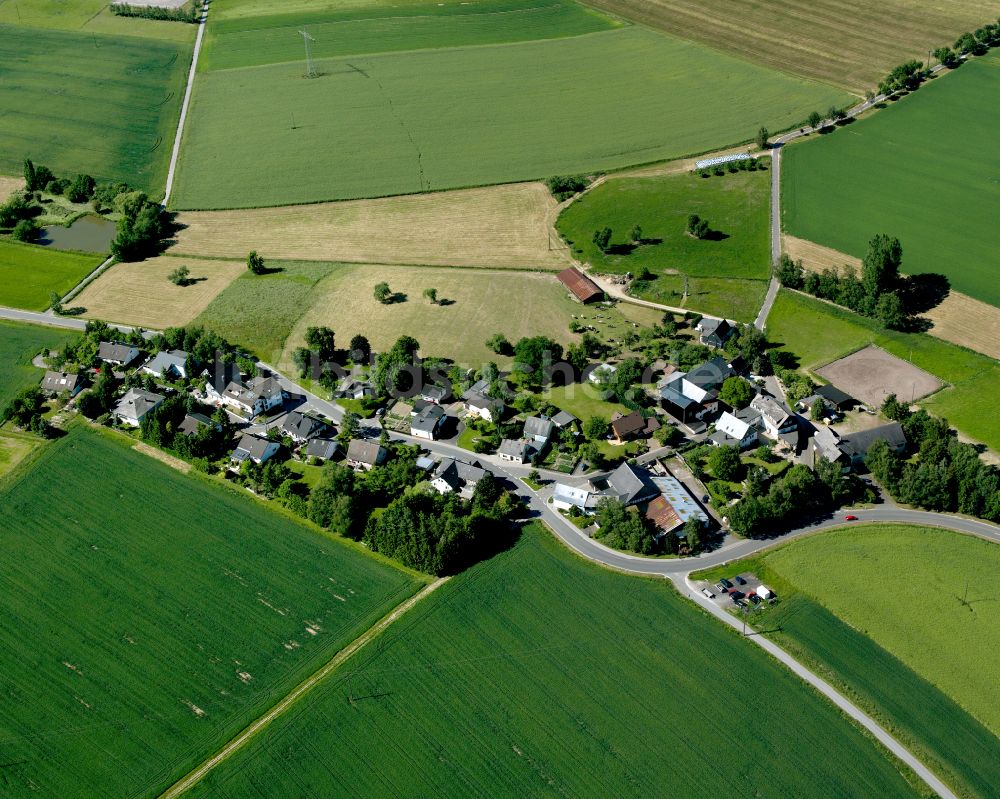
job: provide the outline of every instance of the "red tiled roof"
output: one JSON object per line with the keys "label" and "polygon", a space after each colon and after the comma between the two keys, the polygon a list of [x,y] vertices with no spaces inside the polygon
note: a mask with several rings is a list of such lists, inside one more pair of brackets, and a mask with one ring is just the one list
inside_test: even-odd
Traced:
{"label": "red tiled roof", "polygon": [[595,282],[586,276],[575,267],[571,267],[558,274],[558,278],[580,301],[586,302],[603,297],[604,293]]}

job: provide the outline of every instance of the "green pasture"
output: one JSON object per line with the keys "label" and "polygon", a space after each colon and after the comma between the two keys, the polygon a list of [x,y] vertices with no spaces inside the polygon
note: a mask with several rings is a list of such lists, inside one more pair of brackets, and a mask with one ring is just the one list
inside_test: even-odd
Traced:
{"label": "green pasture", "polygon": [[541,41],[318,60],[319,79],[305,80],[301,62],[204,73],[196,83],[174,199],[182,209],[247,207],[399,194],[529,179],[660,160],[751,138],[760,123],[777,130],[798,123],[808,108],[847,101],[840,90],[784,76],[702,47],[636,27],[626,27],[588,35]]}
{"label": "green pasture", "polygon": [[54,291],[63,296],[104,261],[104,257],[57,250],[36,245],[23,244],[12,240],[0,240],[0,305],[39,311],[45,310],[50,304],[50,292]]}
{"label": "green pasture", "polygon": [[195,25],[176,22],[166,22],[116,16],[110,12],[108,0],[0,0],[0,24],[84,32],[148,37],[180,42],[193,42],[196,31]]}
{"label": "green pasture", "polygon": [[705,573],[706,580],[751,570],[775,588],[782,600],[779,605],[751,618],[751,623],[836,682],[910,746],[962,796],[991,797],[1000,781],[1000,718],[997,701],[998,687],[987,665],[1000,639],[1000,608],[977,577],[1000,565],[1000,547],[946,530],[899,525],[868,525],[810,537],[756,558]]}
{"label": "green pasture", "polygon": [[[770,171],[753,172],[739,172],[705,178],[690,174],[650,177],[609,179],[565,208],[555,224],[578,258],[594,266],[597,271],[640,274],[643,269],[663,272],[667,270],[694,277],[756,279],[769,279],[771,270],[770,239]],[[686,224],[691,213],[708,220],[712,233],[702,241],[686,234]],[[593,243],[594,232],[606,227],[612,230],[611,247],[604,253]],[[635,225],[641,226],[642,238],[637,244],[630,237]]]}
{"label": "green pasture", "polygon": [[[329,13],[349,10],[362,10],[373,11],[383,8],[390,9],[398,13],[413,7],[428,7],[428,0],[284,0],[278,5],[271,0],[215,0],[212,4],[212,16],[217,19],[231,19],[277,15],[315,13],[325,12]],[[477,4],[476,0],[434,0],[433,6],[458,5],[471,6]]]}
{"label": "green pasture", "polygon": [[642,580],[610,572],[572,556],[541,527],[532,524],[510,550],[454,578],[321,685],[314,694],[209,774],[191,795],[221,799],[325,795],[378,796],[747,796],[882,797],[915,795],[893,764],[820,696],[754,646],[695,609],[664,581]]}
{"label": "green pasture", "polygon": [[1000,53],[972,59],[950,74],[939,77],[886,110],[836,131],[786,148],[782,173],[784,226],[789,233],[861,257],[872,235],[883,232],[899,237],[903,246],[903,270],[909,273],[941,273],[948,277],[954,289],[995,305],[1000,305],[1000,285],[996,278],[1000,260],[991,232],[1000,216],[1000,150],[996,147],[1000,107],[994,100],[1000,93]]}
{"label": "green pasture", "polygon": [[191,44],[140,38],[0,25],[0,61],[5,67],[0,88],[0,173],[20,175],[25,157],[50,167],[56,174],[70,178],[83,171],[100,180],[117,179],[154,194],[162,191],[190,58]]}
{"label": "green pasture", "polygon": [[875,344],[952,384],[918,403],[930,412],[947,418],[957,429],[1000,452],[1000,432],[992,410],[992,398],[1000,394],[1000,365],[996,360],[925,334],[911,334],[881,329],[873,321],[813,298],[781,290],[767,321],[768,338],[796,354],[805,368],[816,368],[871,343]]}
{"label": "green pasture", "polygon": [[620,26],[607,16],[568,0],[487,0],[473,4],[423,5],[371,8],[270,15],[262,17],[210,20],[209,30],[199,64],[201,70],[228,69],[294,61],[304,63],[303,41],[299,31],[305,29],[314,39],[311,45],[313,57],[317,59],[405,50],[484,45],[581,35]]}
{"label": "green pasture", "polygon": [[6,793],[13,796],[156,796],[213,752],[417,588],[419,581],[267,508],[250,497],[189,477],[129,448],[112,434],[79,427],[47,446],[29,469],[15,472],[0,496],[3,519],[4,579],[0,585],[0,675],[5,701],[0,723]]}
{"label": "green pasture", "polygon": [[[764,280],[749,280],[726,278],[692,277],[686,278],[681,275],[659,273],[651,269],[656,278],[641,285],[632,287],[631,292],[637,298],[701,313],[751,323],[758,314],[767,290],[768,282]],[[684,298],[685,287],[688,293]]]}
{"label": "green pasture", "polygon": [[44,349],[58,349],[77,337],[78,333],[56,328],[3,321],[0,321],[0,409],[20,390],[39,382],[44,375],[43,371],[32,365],[31,360]]}

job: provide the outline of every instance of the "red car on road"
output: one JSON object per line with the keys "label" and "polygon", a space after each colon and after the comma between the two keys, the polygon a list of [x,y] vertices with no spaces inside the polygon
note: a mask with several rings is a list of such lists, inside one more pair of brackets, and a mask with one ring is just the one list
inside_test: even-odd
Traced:
{"label": "red car on road", "polygon": [[845,518],[846,521],[853,521],[858,520],[858,517],[854,515],[846,515]]}

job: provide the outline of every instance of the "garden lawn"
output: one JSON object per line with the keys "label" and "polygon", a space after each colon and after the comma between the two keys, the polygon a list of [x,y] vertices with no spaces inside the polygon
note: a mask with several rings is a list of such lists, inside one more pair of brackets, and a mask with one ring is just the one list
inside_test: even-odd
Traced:
{"label": "garden lawn", "polygon": [[78,337],[78,333],[55,328],[4,321],[0,321],[0,408],[4,407],[17,392],[26,387],[39,383],[44,375],[44,371],[31,365],[32,359],[44,349],[60,349],[68,342]]}
{"label": "garden lawn", "polygon": [[542,527],[532,524],[510,550],[454,578],[321,685],[312,696],[207,775],[190,795],[220,799],[317,795],[542,797],[746,795],[837,797],[915,796],[894,765],[832,706],[768,656],[686,602],[665,581],[641,580],[604,570],[570,555]]}
{"label": "garden lawn", "polygon": [[82,171],[100,180],[119,179],[159,197],[162,191],[191,51],[191,44],[143,38],[0,25],[0,63],[4,64],[4,79],[0,86],[0,173],[20,174],[25,157],[50,167],[57,175],[71,178]]}
{"label": "garden lawn", "polygon": [[782,602],[759,617],[756,626],[846,688],[853,697],[885,723],[939,773],[962,795],[991,798],[1000,779],[1000,690],[988,665],[1000,640],[1000,606],[984,593],[989,588],[974,576],[991,573],[1000,563],[1000,546],[946,530],[898,525],[868,525],[824,534],[798,541],[758,558],[713,571],[714,577],[750,570],[775,587]]}
{"label": "garden lawn", "polygon": [[0,584],[0,681],[5,699],[0,735],[5,745],[5,785],[10,795],[154,797],[204,759],[419,587],[419,581],[341,542],[307,528],[247,496],[180,473],[131,449],[115,434],[78,427],[50,445],[0,493],[5,580]]}
{"label": "garden lawn", "polygon": [[920,401],[920,405],[936,415],[945,417],[960,431],[1000,452],[1000,432],[993,414],[992,398],[1000,395],[1000,364],[994,359],[924,334],[910,334],[880,329],[873,321],[827,303],[782,289],[767,320],[767,333],[770,340],[795,353],[804,367],[814,369],[871,343],[876,344],[947,382],[951,385]]}
{"label": "garden lawn", "polygon": [[612,415],[617,412],[627,415],[631,411],[620,403],[607,401],[601,398],[602,391],[596,386],[588,382],[582,383],[573,383],[548,389],[543,396],[544,401],[551,403],[561,409],[567,411],[575,416],[583,422],[594,416],[600,417],[610,422]]}
{"label": "garden lawn", "polygon": [[886,110],[831,134],[787,147],[782,171],[784,227],[792,234],[861,257],[873,235],[884,232],[899,238],[903,246],[903,270],[911,274],[930,272],[945,274],[956,290],[1000,307],[1000,283],[996,280],[1000,259],[991,234],[1000,215],[1000,186],[995,177],[1000,170],[1000,152],[996,146],[996,132],[1000,119],[1000,104],[984,100],[1000,95],[1000,53],[995,51],[985,57],[972,59],[950,74],[939,77]]}
{"label": "garden lawn", "polygon": [[24,244],[11,240],[0,240],[0,305],[36,311],[44,310],[50,306],[50,292],[57,292],[61,297],[104,261],[103,256],[55,250],[35,245]]}
{"label": "garden lawn", "polygon": [[[770,237],[770,171],[762,170],[754,172],[739,172],[705,178],[690,173],[655,177],[609,179],[571,204],[558,216],[557,229],[580,259],[594,266],[597,271],[640,274],[644,268],[657,271],[672,270],[694,277],[769,279],[771,270]],[[702,241],[686,234],[686,226],[690,214],[696,214],[709,222],[712,234]],[[593,242],[593,234],[606,226],[613,230],[609,252],[602,252]],[[633,226],[640,225],[643,239],[637,244],[630,239]]]}
{"label": "garden lawn", "polygon": [[210,14],[208,34],[198,68],[202,70],[228,69],[293,61],[304,63],[303,43],[298,31],[306,29],[314,39],[311,50],[313,57],[319,59],[342,56],[408,50],[480,45],[574,36],[618,27],[624,24],[569,0],[482,0],[476,3],[411,5],[400,8],[387,6],[279,14],[256,17],[216,20]]}
{"label": "garden lawn", "polygon": [[[631,26],[583,36],[497,45],[352,56],[317,60],[318,80],[303,79],[301,62],[204,73],[196,82],[173,202],[180,209],[233,208],[381,196],[532,179],[560,173],[607,169],[701,152],[751,137],[760,123],[776,129],[797,123],[811,107],[847,101],[842,91],[778,74],[719,53],[639,27]],[[644,75],[641,90],[636,88],[635,75]]]}

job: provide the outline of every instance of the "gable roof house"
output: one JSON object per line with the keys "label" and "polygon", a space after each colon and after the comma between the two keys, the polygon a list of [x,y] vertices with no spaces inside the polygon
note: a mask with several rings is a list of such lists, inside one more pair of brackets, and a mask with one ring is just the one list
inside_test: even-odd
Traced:
{"label": "gable roof house", "polygon": [[816,388],[815,394],[823,398],[826,403],[841,412],[850,409],[856,402],[855,398],[831,384],[821,385]]}
{"label": "gable roof house", "polygon": [[588,382],[596,385],[611,378],[617,372],[617,367],[608,363],[600,363],[586,369],[587,378]]}
{"label": "gable roof house", "polygon": [[439,493],[444,494],[454,492],[465,498],[471,498],[476,486],[486,473],[477,463],[470,463],[445,457],[440,463],[434,473],[431,484]]}
{"label": "gable roof house", "polygon": [[166,399],[163,395],[132,388],[116,404],[112,411],[112,416],[121,423],[134,427],[140,426],[142,419],[151,411],[160,405]]}
{"label": "gable roof house", "polygon": [[277,379],[270,377],[256,377],[246,387],[237,381],[230,382],[222,393],[220,402],[252,416],[256,416],[281,404],[286,396]]}
{"label": "gable roof house", "polygon": [[186,414],[184,418],[177,429],[177,434],[189,436],[196,435],[204,428],[213,428],[217,430],[221,430],[221,425],[205,415],[198,413]]}
{"label": "gable roof house", "polygon": [[314,438],[309,440],[306,449],[306,456],[310,458],[318,458],[322,460],[328,460],[334,456],[338,447],[338,443],[335,439],[323,438]]}
{"label": "gable roof house", "polygon": [[338,390],[337,395],[342,398],[359,400],[376,396],[374,389],[370,382],[349,376],[342,381]]}
{"label": "gable roof house", "polygon": [[236,448],[231,455],[231,461],[238,464],[248,459],[255,463],[260,464],[268,460],[276,454],[280,448],[278,443],[249,433],[244,433],[240,439]]}
{"label": "gable roof house", "polygon": [[356,470],[369,470],[384,463],[389,452],[376,441],[370,441],[354,439],[349,444],[346,456],[347,463]]}
{"label": "gable roof house", "polygon": [[600,498],[595,492],[593,486],[589,484],[580,487],[572,486],[562,483],[556,483],[552,495],[552,505],[559,510],[568,510],[573,506],[583,511],[591,512],[595,509],[597,502]]}
{"label": "gable roof house", "polygon": [[561,430],[573,425],[577,424],[581,421],[572,414],[564,410],[560,410],[550,418],[555,426]]}
{"label": "gable roof house", "polygon": [[552,420],[546,417],[536,416],[532,416],[525,419],[524,426],[524,438],[532,441],[537,444],[544,445],[551,439],[555,426]]}
{"label": "gable roof house", "polygon": [[636,410],[612,420],[611,427],[613,440],[618,444],[622,444],[629,440],[640,438],[646,438],[659,429],[661,425],[654,415],[646,419],[640,411]]}
{"label": "gable roof house", "polygon": [[840,463],[844,472],[863,466],[865,456],[872,445],[879,440],[885,440],[892,451],[899,453],[905,450],[907,441],[904,431],[897,421],[842,436],[832,429],[825,427],[818,428],[810,443],[810,452],[814,468],[820,456],[832,462]]}
{"label": "gable roof house", "polygon": [[697,324],[695,328],[700,333],[699,340],[701,344],[715,348],[722,348],[726,342],[736,332],[736,328],[724,319],[716,319],[704,316]]}
{"label": "gable roof house", "polygon": [[616,498],[626,505],[632,505],[650,501],[661,493],[646,470],[632,464],[625,462],[618,467],[606,478],[607,488],[604,495]]}
{"label": "gable roof house", "polygon": [[313,438],[318,437],[327,432],[328,426],[324,421],[298,411],[290,411],[282,421],[280,428],[282,432],[290,437],[299,444],[304,443]]}
{"label": "gable roof house", "polygon": [[412,436],[428,440],[436,439],[446,418],[445,410],[440,406],[435,404],[429,404],[410,419],[410,432]]}
{"label": "gable roof house", "polygon": [[45,374],[40,385],[41,390],[46,394],[54,396],[66,393],[71,399],[83,389],[84,379],[80,374],[49,370]]}
{"label": "gable roof house", "polygon": [[517,464],[523,464],[530,461],[536,451],[536,449],[531,442],[525,439],[511,440],[513,439],[504,439],[497,450],[497,454],[500,459]]}
{"label": "gable roof house", "polygon": [[444,386],[435,384],[424,385],[419,394],[421,399],[428,403],[439,404],[450,398],[451,394],[450,389]]}
{"label": "gable roof house", "polygon": [[204,369],[200,376],[206,378],[205,393],[208,400],[216,404],[222,403],[222,395],[231,383],[242,384],[242,379],[239,368],[235,362],[225,362],[217,356],[212,366]]}
{"label": "gable roof house", "polygon": [[714,414],[719,410],[718,391],[725,379],[736,374],[725,358],[720,356],[709,360],[688,372],[676,371],[668,375],[660,386],[661,406],[685,424],[690,424],[693,419],[701,420],[705,415]]}
{"label": "gable roof house", "polygon": [[[758,439],[758,431],[752,422],[745,418],[741,418],[727,411],[722,414],[716,423],[716,430],[709,438],[710,443],[715,446],[736,446],[744,450],[756,443]],[[752,418],[760,418],[755,411]]]}
{"label": "gable roof house", "polygon": [[139,349],[132,345],[117,343],[106,342],[102,341],[99,344],[97,358],[103,362],[115,365],[126,366],[138,358],[139,354]]}
{"label": "gable roof house", "polygon": [[557,274],[559,281],[581,302],[586,304],[604,298],[604,291],[591,279],[585,275],[577,267],[571,267]]}
{"label": "gable roof house", "polygon": [[142,371],[162,379],[186,379],[188,375],[188,353],[181,350],[159,351],[142,367]]}
{"label": "gable roof house", "polygon": [[752,399],[749,407],[759,413],[760,424],[758,428],[765,436],[773,440],[779,439],[782,434],[792,432],[798,428],[798,422],[795,416],[773,397],[763,394],[759,394]]}

